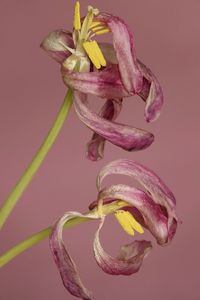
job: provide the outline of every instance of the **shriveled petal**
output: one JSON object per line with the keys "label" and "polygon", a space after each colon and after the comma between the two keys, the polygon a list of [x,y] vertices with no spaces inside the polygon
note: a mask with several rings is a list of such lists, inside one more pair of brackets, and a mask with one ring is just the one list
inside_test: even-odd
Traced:
{"label": "shriveled petal", "polygon": [[134,161],[126,159],[121,159],[112,162],[103,167],[99,173],[97,179],[97,186],[100,191],[102,188],[102,182],[105,177],[112,174],[118,174],[127,175],[132,177],[142,185],[148,192],[151,196],[154,201],[167,209],[168,215],[171,221],[175,217],[176,219],[175,208],[176,201],[173,194],[170,190],[160,178],[151,170]]}
{"label": "shriveled petal", "polygon": [[[105,142],[105,138],[101,136],[95,132],[90,140],[87,145],[87,156],[90,160],[95,161],[99,160],[99,159],[103,158],[104,148]],[[103,119],[110,120],[110,121],[115,120],[119,113],[120,113],[122,105],[122,99],[108,99],[102,107],[99,113],[99,116],[103,118]]]}
{"label": "shriveled petal", "polygon": [[85,300],[91,300],[92,298],[91,293],[84,286],[81,280],[74,262],[67,251],[64,244],[62,236],[63,227],[65,223],[76,217],[89,218],[95,218],[88,215],[83,215],[77,212],[67,212],[64,216],[60,218],[52,228],[52,232],[50,238],[50,248],[53,255],[54,260],[57,266],[61,276],[64,285],[67,290],[73,295],[77,297],[81,298]]}
{"label": "shriveled petal", "polygon": [[121,98],[130,96],[130,94],[125,90],[120,78],[119,72],[118,65],[110,65],[102,70],[94,72],[87,72],[83,73],[75,72],[67,70],[63,65],[61,68],[61,72],[64,83],[68,86],[74,89],[87,94],[92,94],[100,97],[109,99],[110,98]]}
{"label": "shriveled petal", "polygon": [[95,19],[106,25],[111,31],[113,35],[113,44],[116,54],[119,66],[120,74],[124,86],[128,92],[137,93],[141,90],[142,86],[142,75],[139,69],[136,57],[135,51],[135,47],[132,34],[129,30],[127,25],[118,17],[108,14],[99,14]]}
{"label": "shriveled petal", "polygon": [[41,44],[41,48],[45,50],[49,55],[59,63],[63,63],[63,62],[71,53],[67,50],[66,46],[72,48],[74,48],[74,44],[73,40],[72,35],[69,31],[64,30],[60,29],[62,30],[57,30],[49,33],[44,39]]}
{"label": "shriveled petal", "polygon": [[161,108],[162,108],[163,102],[163,94],[162,89],[156,77],[149,68],[145,66],[142,62],[138,60],[138,64],[144,78],[143,81],[143,85],[142,89],[139,93],[139,97],[140,95],[146,103],[145,108],[145,118],[147,122],[151,122],[156,120],[159,117]]}
{"label": "shriveled petal", "polygon": [[118,255],[115,259],[105,252],[101,245],[99,235],[101,229],[104,221],[103,219],[98,230],[95,235],[94,244],[94,252],[96,261],[103,271],[109,274],[114,275],[130,275],[137,272],[140,268],[142,264],[143,260],[149,253],[152,247],[151,242],[147,241],[135,241],[130,244],[121,247]]}
{"label": "shriveled petal", "polygon": [[98,200],[104,201],[104,199],[122,200],[134,207],[140,212],[144,220],[145,225],[152,234],[157,240],[158,244],[163,245],[167,243],[169,238],[168,223],[168,218],[164,215],[162,210],[158,204],[156,204],[150,196],[144,192],[136,188],[130,187],[126,185],[118,184],[120,185],[113,185],[103,190],[99,193]]}
{"label": "shriveled petal", "polygon": [[129,151],[136,150],[140,150],[148,147],[153,141],[153,136],[151,133],[125,125],[107,120],[99,116],[95,113],[90,110],[88,103],[86,94],[81,93],[75,90],[74,95],[74,106],[80,120],[84,123],[91,129],[112,143],[124,149]]}

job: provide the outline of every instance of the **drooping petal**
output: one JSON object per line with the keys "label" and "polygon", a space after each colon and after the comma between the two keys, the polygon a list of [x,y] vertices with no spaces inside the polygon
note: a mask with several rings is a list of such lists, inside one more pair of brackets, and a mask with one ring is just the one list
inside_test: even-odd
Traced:
{"label": "drooping petal", "polygon": [[120,74],[124,86],[128,92],[137,93],[141,90],[142,86],[142,75],[139,69],[136,57],[135,51],[135,47],[132,34],[129,30],[127,25],[118,17],[108,14],[101,14],[97,16],[96,15],[95,20],[99,21],[107,26],[111,31],[113,35],[113,44],[116,54],[119,66]]}
{"label": "drooping petal", "polygon": [[118,67],[117,65],[110,65],[102,70],[94,72],[87,72],[83,73],[75,72],[67,70],[63,65],[61,68],[61,72],[64,83],[68,86],[83,93],[96,95],[96,96],[109,99],[110,98],[121,98],[131,96],[124,88],[120,78]]}
{"label": "drooping petal", "polygon": [[[99,159],[103,158],[104,148],[105,142],[105,138],[101,136],[95,132],[90,140],[87,145],[87,156],[90,160],[95,161],[99,160]],[[101,109],[99,113],[99,116],[105,119],[110,121],[115,120],[119,113],[120,113],[122,105],[122,99],[108,99],[105,103]]]}
{"label": "drooping petal", "polygon": [[95,113],[90,110],[87,99],[87,95],[76,91],[74,93],[74,106],[80,120],[84,123],[91,129],[112,143],[128,151],[139,150],[146,148],[153,142],[153,136],[151,133],[138,129],[125,125],[107,120],[102,118]]}
{"label": "drooping petal", "polygon": [[50,32],[44,39],[41,44],[41,48],[45,50],[49,55],[59,63],[63,63],[63,62],[71,53],[67,50],[66,46],[72,48],[74,48],[74,44],[72,36],[70,32],[65,30],[55,30],[57,31]]}
{"label": "drooping petal", "polygon": [[73,295],[77,297],[81,298],[85,300],[91,300],[92,298],[91,293],[84,286],[81,280],[74,262],[67,251],[64,244],[62,236],[63,227],[65,223],[71,220],[76,217],[89,218],[95,218],[88,215],[83,215],[77,212],[67,212],[64,216],[60,218],[52,228],[52,232],[50,238],[50,248],[53,255],[54,260],[57,266],[61,276],[64,285],[67,290]]}
{"label": "drooping petal", "polygon": [[140,95],[146,103],[145,108],[145,118],[147,122],[151,122],[156,120],[159,117],[161,108],[162,108],[163,102],[163,94],[162,89],[156,77],[149,68],[145,66],[142,62],[138,60],[138,64],[144,78],[143,81],[143,85],[142,89],[139,93],[139,97]]}
{"label": "drooping petal", "polygon": [[104,221],[103,219],[95,235],[94,244],[94,252],[96,261],[103,271],[109,274],[114,275],[130,275],[137,272],[140,268],[142,264],[143,260],[149,253],[152,247],[151,242],[147,241],[135,241],[130,244],[121,247],[118,255],[115,259],[105,252],[101,245],[99,235],[101,229]]}
{"label": "drooping petal", "polygon": [[120,185],[113,185],[101,191],[98,196],[98,200],[104,202],[104,199],[120,200],[124,201],[131,206],[135,207],[141,214],[144,220],[145,225],[152,234],[157,240],[158,244],[163,245],[167,243],[169,238],[168,223],[168,218],[163,214],[162,210],[158,204],[156,204],[150,196],[144,192],[136,188],[130,187],[126,185],[118,184]]}
{"label": "drooping petal", "polygon": [[175,217],[176,219],[175,208],[176,201],[173,194],[170,190],[160,178],[151,170],[134,161],[126,159],[120,159],[122,160],[117,160],[110,163],[101,169],[100,173],[98,174],[97,181],[97,186],[100,191],[102,188],[102,180],[107,176],[113,174],[118,174],[127,175],[132,177],[140,183],[148,192],[151,196],[154,201],[167,209],[168,215],[171,221]]}

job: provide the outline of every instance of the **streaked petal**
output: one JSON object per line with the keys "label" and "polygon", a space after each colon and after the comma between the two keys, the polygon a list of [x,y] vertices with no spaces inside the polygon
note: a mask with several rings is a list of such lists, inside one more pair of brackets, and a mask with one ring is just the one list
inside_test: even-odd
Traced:
{"label": "streaked petal", "polygon": [[124,88],[120,78],[118,67],[117,65],[110,65],[102,70],[94,72],[87,72],[83,73],[75,72],[67,70],[63,65],[61,71],[62,77],[65,84],[70,87],[81,92],[88,94],[92,94],[100,97],[109,99],[110,98],[121,98],[126,97],[130,95]]}
{"label": "streaked petal", "polygon": [[45,50],[49,55],[59,63],[62,63],[71,53],[67,50],[66,46],[71,47],[69,48],[74,48],[74,45],[72,36],[70,32],[65,30],[55,30],[57,31],[50,32],[44,39],[41,44],[41,48]]}
{"label": "streaked petal", "polygon": [[87,95],[76,91],[74,93],[74,106],[78,116],[83,123],[84,123],[91,129],[112,143],[124,149],[129,151],[136,150],[140,150],[148,147],[153,141],[153,136],[151,133],[125,125],[107,120],[99,116],[95,113],[90,110],[87,99]]}
{"label": "streaked petal", "polygon": [[156,239],[159,244],[163,245],[167,243],[169,238],[168,223],[168,218],[164,215],[162,210],[158,204],[156,204],[150,196],[144,192],[136,188],[130,187],[126,185],[118,184],[120,185],[113,185],[103,190],[99,193],[98,200],[104,201],[104,199],[122,200],[134,207],[140,212],[144,220],[145,225],[152,234]]}
{"label": "streaked petal", "polygon": [[135,241],[130,244],[121,247],[118,255],[115,259],[105,252],[105,251],[102,247],[100,242],[99,235],[101,229],[104,221],[103,219],[95,235],[94,244],[94,252],[96,261],[103,271],[109,274],[114,275],[130,275],[137,272],[140,268],[142,264],[143,260],[149,253],[152,247],[151,242],[145,241]]}
{"label": "streaked petal", "polygon": [[102,180],[107,176],[113,174],[118,174],[127,175],[132,177],[142,185],[148,192],[151,196],[154,201],[167,209],[168,215],[170,219],[176,218],[175,209],[176,200],[173,194],[170,190],[160,178],[151,170],[134,161],[126,159],[120,159],[122,160],[117,160],[110,163],[103,167],[100,172],[97,178],[97,186],[100,191],[102,188]]}
{"label": "streaked petal", "polygon": [[163,94],[162,89],[156,77],[149,68],[145,66],[142,62],[138,60],[138,63],[143,76],[144,77],[142,90],[139,92],[139,96],[141,96],[146,103],[145,108],[145,118],[147,122],[151,122],[156,120],[159,117],[161,108],[162,108],[163,102]]}
{"label": "streaked petal", "polygon": [[[105,138],[96,133],[94,133],[90,141],[88,142],[87,147],[87,156],[90,160],[95,161],[99,160],[99,159],[103,158],[104,148],[105,142]],[[99,113],[99,116],[107,120],[115,120],[119,113],[120,113],[122,105],[122,99],[108,99],[102,107]]]}
{"label": "streaked petal", "polygon": [[53,255],[54,260],[57,266],[61,276],[64,285],[67,290],[73,295],[77,297],[81,298],[85,300],[92,300],[91,293],[84,286],[81,280],[79,275],[75,264],[65,247],[62,236],[63,227],[65,223],[76,217],[89,218],[93,218],[88,215],[83,215],[77,212],[67,212],[64,216],[60,218],[52,228],[52,232],[50,238],[50,248]]}
{"label": "streaked petal", "polygon": [[129,30],[127,25],[118,17],[112,15],[106,14],[99,14],[95,19],[106,25],[111,31],[113,35],[113,44],[116,54],[119,66],[120,73],[122,81],[125,87],[128,92],[136,93],[140,91],[142,87],[142,75],[139,69],[135,53],[135,47],[132,34]]}

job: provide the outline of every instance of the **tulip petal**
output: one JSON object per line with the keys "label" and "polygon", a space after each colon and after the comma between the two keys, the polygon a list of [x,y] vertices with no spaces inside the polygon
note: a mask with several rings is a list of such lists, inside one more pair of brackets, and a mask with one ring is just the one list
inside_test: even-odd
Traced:
{"label": "tulip petal", "polygon": [[68,86],[83,93],[88,94],[92,94],[100,97],[109,99],[110,98],[121,98],[131,96],[124,88],[120,78],[118,67],[117,65],[109,65],[109,66],[100,71],[80,73],[81,72],[75,72],[67,70],[63,65],[61,68],[61,72],[64,83]]}
{"label": "tulip petal", "polygon": [[65,223],[76,217],[89,218],[94,219],[96,218],[89,215],[83,215],[77,212],[68,212],[56,222],[52,229],[52,232],[50,238],[50,247],[52,254],[61,276],[64,285],[67,290],[73,295],[77,297],[81,298],[85,300],[92,300],[91,293],[84,286],[81,280],[74,262],[67,251],[64,244],[62,236],[63,227]]}
{"label": "tulip petal", "polygon": [[[99,160],[99,159],[103,158],[104,147],[105,143],[105,138],[101,136],[95,132],[90,140],[87,145],[87,156],[90,160],[95,161]],[[119,113],[120,113],[122,105],[122,99],[108,99],[105,103],[101,109],[99,113],[99,116],[107,120],[115,120]]]}
{"label": "tulip petal", "polygon": [[59,63],[63,63],[63,62],[71,53],[67,50],[66,46],[72,48],[74,48],[74,44],[72,36],[70,32],[65,30],[55,30],[57,31],[50,32],[44,39],[41,44],[41,48],[45,50],[49,55]]}
{"label": "tulip petal", "polygon": [[122,81],[125,87],[128,92],[137,93],[141,90],[142,86],[142,75],[139,69],[136,57],[134,44],[133,37],[126,24],[118,17],[112,15],[106,14],[101,14],[97,16],[96,15],[95,20],[99,21],[107,26],[111,31],[113,35],[113,44],[116,54],[119,66],[120,73]]}
{"label": "tulip petal", "polygon": [[97,180],[97,186],[100,191],[102,188],[102,180],[107,176],[112,174],[116,174],[127,175],[134,178],[136,180],[146,189],[156,203],[166,208],[168,215],[171,221],[175,217],[176,219],[175,208],[176,201],[173,194],[170,190],[160,178],[151,170],[134,161],[126,159],[120,159],[122,160],[117,160],[110,163],[103,167],[98,175]]}
{"label": "tulip petal", "polygon": [[81,121],[84,123],[91,129],[112,143],[128,151],[139,150],[146,148],[153,142],[153,135],[145,131],[125,125],[107,120],[102,118],[95,113],[90,110],[87,99],[87,95],[76,91],[74,93],[74,106],[77,114]]}
{"label": "tulip petal", "polygon": [[130,244],[121,247],[118,255],[115,259],[105,252],[100,243],[99,234],[104,222],[103,218],[102,221],[95,235],[94,244],[94,252],[97,263],[101,268],[105,272],[112,275],[130,275],[137,272],[140,268],[142,264],[143,260],[149,253],[152,247],[151,242],[147,241],[135,241]]}
{"label": "tulip petal", "polygon": [[138,62],[139,66],[144,78],[143,81],[143,86],[141,91],[139,92],[139,96],[141,96],[146,103],[145,108],[145,118],[147,122],[151,122],[156,120],[159,117],[161,108],[163,104],[163,94],[162,89],[156,77],[155,76],[148,67],[145,66],[142,62],[138,60]]}
{"label": "tulip petal", "polygon": [[104,189],[99,193],[98,198],[99,201],[103,201],[107,199],[120,200],[124,201],[132,206],[137,209],[142,216],[145,224],[148,229],[157,240],[158,244],[163,245],[167,243],[169,238],[168,223],[168,218],[164,215],[162,210],[160,206],[154,202],[152,198],[147,194],[141,190],[125,185],[120,184],[118,185],[113,185],[108,188]]}

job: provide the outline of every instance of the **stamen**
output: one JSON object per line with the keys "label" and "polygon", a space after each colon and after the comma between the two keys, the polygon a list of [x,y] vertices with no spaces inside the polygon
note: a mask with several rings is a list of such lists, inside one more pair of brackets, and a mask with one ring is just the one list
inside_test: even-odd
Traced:
{"label": "stamen", "polygon": [[94,50],[98,59],[100,64],[105,67],[106,65],[106,61],[101,50],[98,45],[96,41],[91,42],[93,43]]}
{"label": "stamen", "polygon": [[95,51],[93,46],[93,42],[85,42],[84,41],[83,46],[87,54],[94,65],[97,69],[100,69],[101,67],[101,65]]}
{"label": "stamen", "polygon": [[89,29],[92,23],[92,22],[94,15],[93,11],[94,10],[90,9],[83,22],[81,30],[80,39],[82,40],[86,40],[88,32]]}
{"label": "stamen", "polygon": [[97,35],[101,35],[107,33],[111,32],[110,31],[109,29],[105,27],[105,29],[101,29],[101,27],[99,30],[95,31],[96,36]]}
{"label": "stamen", "polygon": [[79,1],[76,1],[75,5],[74,16],[74,22],[73,26],[74,24],[74,28],[75,30],[79,30],[81,29],[81,25],[80,12],[80,5]]}
{"label": "stamen", "polygon": [[142,227],[135,219],[132,214],[127,211],[120,210],[116,212],[115,215],[116,218],[126,233],[132,236],[134,236],[134,230],[142,234],[144,231]]}

